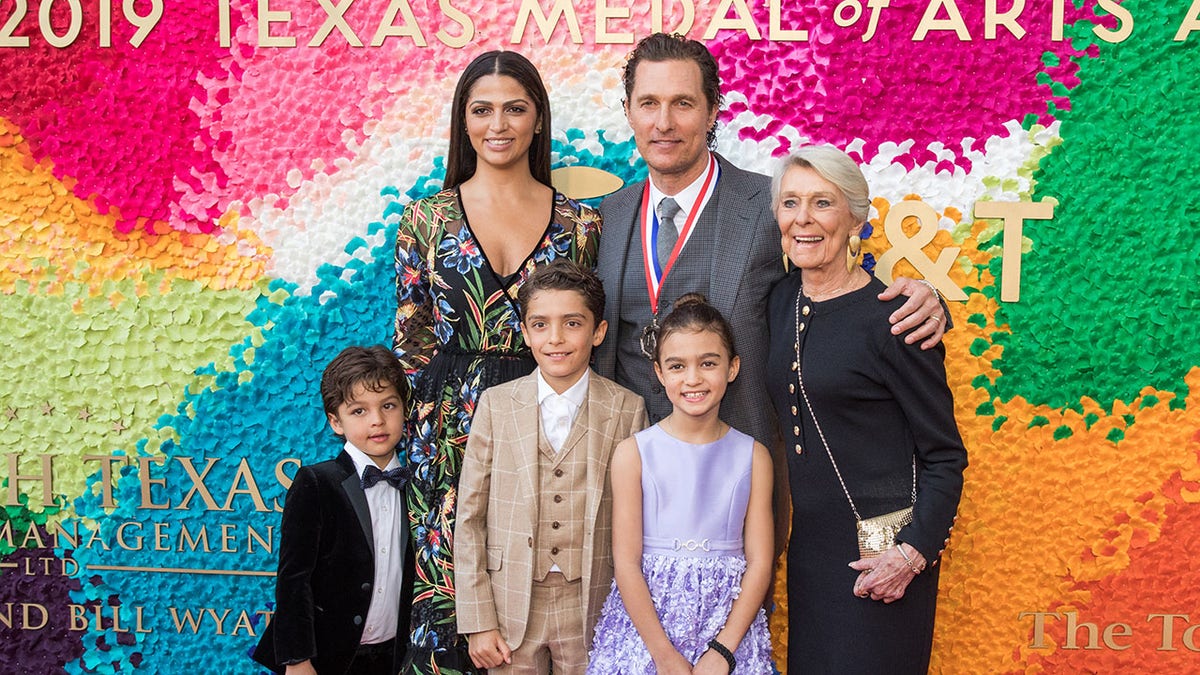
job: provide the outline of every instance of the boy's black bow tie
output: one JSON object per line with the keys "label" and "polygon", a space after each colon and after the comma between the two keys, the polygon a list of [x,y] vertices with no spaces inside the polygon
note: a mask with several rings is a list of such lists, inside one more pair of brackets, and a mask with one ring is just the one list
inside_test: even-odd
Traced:
{"label": "boy's black bow tie", "polygon": [[391,470],[384,471],[375,466],[367,466],[364,471],[361,477],[361,485],[364,490],[373,486],[381,481],[385,481],[393,487],[397,489],[403,489],[410,480],[410,475],[406,467],[402,466]]}

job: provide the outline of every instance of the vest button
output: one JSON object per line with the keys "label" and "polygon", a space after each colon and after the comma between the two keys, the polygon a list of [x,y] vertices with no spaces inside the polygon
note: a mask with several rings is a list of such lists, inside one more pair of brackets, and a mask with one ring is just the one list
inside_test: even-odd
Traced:
{"label": "vest button", "polygon": [[363,621],[363,617],[358,615],[357,615],[353,617],[352,621],[355,626],[357,626],[362,625]]}
{"label": "vest button", "polygon": [[794,447],[795,452],[798,456],[802,454],[802,449],[801,445],[797,444]]}
{"label": "vest button", "polygon": [[361,590],[364,592],[370,592],[372,586],[371,583],[367,582],[361,585]]}
{"label": "vest button", "polygon": [[558,551],[559,553],[559,549],[556,545],[555,547],[552,547],[551,551],[550,551],[552,555],[557,555]]}
{"label": "vest button", "polygon": [[560,528],[560,522],[558,521],[554,521],[551,526],[552,528],[556,530]]}
{"label": "vest button", "polygon": [[531,549],[533,546],[533,541],[532,537],[529,537],[528,540],[528,545]]}
{"label": "vest button", "polygon": [[553,499],[554,503],[560,503],[564,500],[563,499],[562,495],[555,495]]}
{"label": "vest button", "polygon": [[564,470],[560,468],[559,468],[554,471],[555,478],[556,477],[562,477],[564,474]]}

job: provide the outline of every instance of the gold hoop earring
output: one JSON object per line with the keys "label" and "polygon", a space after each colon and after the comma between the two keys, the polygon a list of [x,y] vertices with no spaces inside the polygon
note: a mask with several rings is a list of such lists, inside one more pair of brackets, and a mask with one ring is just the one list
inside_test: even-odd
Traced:
{"label": "gold hoop earring", "polygon": [[862,239],[857,235],[853,235],[849,237],[849,243],[846,263],[848,272],[853,272],[855,267],[859,266],[858,258],[861,251],[861,247]]}

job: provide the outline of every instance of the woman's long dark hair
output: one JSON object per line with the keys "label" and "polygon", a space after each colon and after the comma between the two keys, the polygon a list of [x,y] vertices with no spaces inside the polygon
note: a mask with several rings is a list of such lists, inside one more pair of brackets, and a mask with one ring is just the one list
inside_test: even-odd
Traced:
{"label": "woman's long dark hair", "polygon": [[538,71],[530,61],[518,53],[509,51],[490,51],[475,58],[462,73],[455,90],[451,120],[451,130],[444,188],[456,187],[474,175],[477,165],[477,155],[469,140],[465,125],[467,99],[475,82],[488,75],[499,75],[511,77],[519,83],[533,101],[541,124],[541,131],[534,135],[529,151],[529,164],[532,177],[550,187],[550,141],[551,117],[548,96]]}

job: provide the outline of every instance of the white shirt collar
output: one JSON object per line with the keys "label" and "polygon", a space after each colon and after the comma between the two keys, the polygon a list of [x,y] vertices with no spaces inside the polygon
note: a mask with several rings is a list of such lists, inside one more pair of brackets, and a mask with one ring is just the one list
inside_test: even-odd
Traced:
{"label": "white shirt collar", "polygon": [[[377,466],[372,458],[368,456],[347,440],[344,444],[344,449],[353,461],[357,475],[361,478],[367,466]],[[393,455],[384,470],[389,470],[400,467],[399,459],[394,451]]]}
{"label": "white shirt collar", "polygon": [[[581,407],[587,396],[590,368],[583,372],[583,374],[577,382],[560,395],[576,408]],[[535,370],[538,387],[537,401],[540,406],[551,395],[557,394],[550,384],[546,382],[539,368]]]}
{"label": "white shirt collar", "polygon": [[[710,160],[711,152],[705,157],[706,163],[705,170],[690,184],[675,195],[671,195],[679,206],[681,210],[675,221],[676,228],[681,230],[687,217],[690,213],[701,193],[707,173],[707,164]],[[662,199],[668,196],[655,185],[652,179],[648,178],[650,189],[650,195],[651,205],[656,212]],[[719,174],[719,162],[714,169],[714,181]]]}

